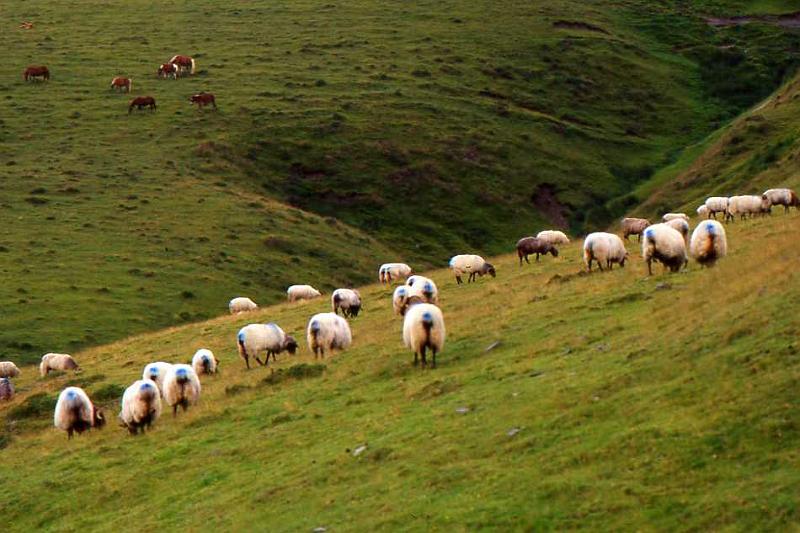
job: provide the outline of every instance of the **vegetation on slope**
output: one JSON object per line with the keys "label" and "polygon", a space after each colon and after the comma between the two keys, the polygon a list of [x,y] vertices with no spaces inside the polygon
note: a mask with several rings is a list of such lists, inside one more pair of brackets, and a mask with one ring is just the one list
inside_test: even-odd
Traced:
{"label": "vegetation on slope", "polygon": [[[235,351],[235,332],[246,322],[274,320],[290,332],[300,335],[310,314],[329,308],[326,299],[273,307],[245,316],[221,318],[134,338],[77,354],[86,372],[39,380],[30,366],[18,382],[19,398],[0,409],[6,423],[0,471],[4,523],[9,531],[44,529],[136,530],[143,528],[309,530],[320,525],[332,530],[492,528],[499,529],[784,529],[798,521],[800,413],[796,391],[800,374],[797,314],[786,310],[800,297],[796,247],[788,246],[786,235],[800,231],[800,215],[793,213],[728,226],[730,255],[714,268],[647,277],[634,243],[628,268],[582,276],[578,242],[564,248],[560,257],[520,268],[514,256],[497,257],[498,278],[458,287],[446,270],[430,274],[440,287],[449,337],[436,371],[411,367],[412,356],[400,343],[401,320],[392,316],[389,288],[364,287],[365,312],[353,322],[354,349],[318,363],[304,349],[296,357],[282,356],[276,368],[245,370]],[[147,436],[134,438],[113,425],[69,441],[49,424],[56,393],[69,382],[82,385],[115,415],[120,394],[151,360],[185,361],[200,346],[210,347],[222,360],[222,375],[205,379],[201,404],[174,419],[167,414]]]}

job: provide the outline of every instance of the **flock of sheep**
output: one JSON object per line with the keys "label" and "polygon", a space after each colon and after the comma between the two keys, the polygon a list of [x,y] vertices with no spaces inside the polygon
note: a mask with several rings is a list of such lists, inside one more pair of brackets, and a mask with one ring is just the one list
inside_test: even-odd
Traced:
{"label": "flock of sheep", "polygon": [[[789,189],[770,189],[760,196],[709,197],[696,211],[702,219],[689,237],[689,217],[682,213],[666,213],[660,223],[652,224],[646,219],[624,218],[620,229],[624,239],[637,234],[642,248],[642,256],[652,275],[652,261],[658,261],[674,273],[687,265],[689,255],[702,265],[710,265],[727,254],[726,230],[715,218],[721,212],[727,221],[771,213],[771,206],[800,207],[797,194]],[[219,362],[209,349],[200,349],[194,354],[191,364],[156,362],[146,365],[141,378],[130,385],[123,394],[119,416],[120,425],[134,435],[148,428],[160,417],[163,403],[172,408],[175,417],[180,406],[184,411],[198,402],[201,391],[200,376],[216,374]],[[402,283],[391,295],[394,313],[403,317],[402,337],[405,345],[414,352],[414,363],[427,367],[430,352],[430,366],[436,368],[436,355],[443,350],[446,336],[444,317],[439,305],[439,292],[434,280],[413,273],[411,267],[404,263],[385,263],[379,269],[379,282],[383,284]],[[306,329],[306,344],[316,358],[349,348],[352,343],[352,334],[348,320],[357,317],[362,307],[360,295],[356,289],[340,288],[331,294],[332,312],[314,314],[309,320]],[[276,324],[253,323],[242,327],[236,335],[238,353],[250,370],[250,357],[263,366],[283,352],[296,353],[299,343]],[[54,415],[54,426],[67,432],[68,436],[105,425],[105,417],[80,387],[67,387],[59,394]],[[588,271],[595,262],[601,270],[612,269],[615,263],[623,267],[629,255],[621,238],[614,233],[596,232],[586,236],[583,245],[583,258]],[[519,240],[516,246],[520,264],[531,255],[558,255],[558,246],[570,242],[564,232],[548,230]],[[459,285],[464,275],[470,283],[487,274],[496,277],[495,267],[478,255],[456,255],[448,263]],[[69,354],[49,353],[42,357],[39,372],[45,378],[51,370],[80,371],[78,363]],[[11,379],[21,372],[13,362],[0,362],[0,400],[10,400],[15,393]],[[287,301],[294,302],[318,298],[322,293],[310,285],[291,285],[287,291]],[[257,310],[258,306],[251,298],[237,297],[228,302],[230,314],[237,314]]]}

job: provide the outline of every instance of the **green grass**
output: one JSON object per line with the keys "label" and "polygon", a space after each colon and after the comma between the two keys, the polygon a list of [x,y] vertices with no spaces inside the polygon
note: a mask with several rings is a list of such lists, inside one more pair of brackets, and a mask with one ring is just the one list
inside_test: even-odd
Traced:
{"label": "green grass", "polygon": [[[329,307],[327,299],[275,306],[247,316],[228,316],[137,337],[77,354],[85,373],[39,379],[33,367],[24,367],[15,401],[0,409],[5,425],[0,473],[4,523],[9,531],[52,530],[219,529],[311,530],[442,529],[786,530],[798,524],[800,418],[796,391],[800,372],[797,314],[790,310],[800,294],[795,268],[797,255],[784,236],[800,231],[800,216],[794,213],[728,226],[730,255],[714,268],[648,277],[633,242],[631,263],[623,270],[580,276],[579,242],[565,247],[560,257],[520,268],[512,255],[495,258],[499,277],[459,287],[445,270],[430,273],[439,285],[449,338],[436,370],[415,369],[400,339],[400,319],[392,315],[389,288],[364,286],[365,313],[353,322],[354,347],[317,365],[304,345],[296,357],[281,356],[276,367],[245,370],[235,351],[235,332],[245,322],[273,320],[300,337],[308,317]],[[201,404],[174,419],[165,415],[145,437],[131,437],[113,424],[68,442],[64,434],[49,427],[52,399],[63,386],[77,380],[115,416],[118,402],[104,393],[135,381],[146,361],[185,361],[200,346],[211,347],[221,360],[221,376],[204,379]]]}

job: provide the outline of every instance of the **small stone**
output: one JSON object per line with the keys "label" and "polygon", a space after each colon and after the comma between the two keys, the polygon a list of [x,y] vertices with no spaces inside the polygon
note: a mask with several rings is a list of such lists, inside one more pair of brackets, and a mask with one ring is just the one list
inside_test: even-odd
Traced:
{"label": "small stone", "polygon": [[512,437],[519,433],[521,430],[521,428],[517,427],[513,427],[515,428],[511,428],[507,433],[507,436]]}
{"label": "small stone", "polygon": [[319,526],[321,527],[317,527],[312,530],[313,533],[324,533],[327,531],[327,527],[323,527]]}
{"label": "small stone", "polygon": [[367,448],[367,445],[361,445],[354,449],[352,453],[353,456],[356,457],[363,453]]}
{"label": "small stone", "polygon": [[665,282],[661,282],[656,285],[655,290],[668,290],[672,289],[672,285],[669,283]]}
{"label": "small stone", "polygon": [[455,409],[456,412],[460,414],[465,414],[469,412],[471,410],[467,407],[459,407]]}
{"label": "small stone", "polygon": [[488,352],[496,348],[501,345],[501,341],[496,341],[491,344],[485,349],[485,352]]}

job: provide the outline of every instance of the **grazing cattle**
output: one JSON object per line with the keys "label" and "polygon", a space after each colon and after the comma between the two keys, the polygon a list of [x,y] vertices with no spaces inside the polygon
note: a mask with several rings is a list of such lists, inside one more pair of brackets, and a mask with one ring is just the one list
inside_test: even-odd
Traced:
{"label": "grazing cattle", "polygon": [[189,73],[193,75],[195,72],[195,60],[188,56],[180,55],[176,55],[170,59],[169,63],[177,66],[180,71],[189,71]]}
{"label": "grazing cattle", "polygon": [[170,63],[166,63],[160,65],[156,75],[160,78],[164,78],[173,77],[173,79],[177,79],[179,71],[178,67],[174,64]]}
{"label": "grazing cattle", "polygon": [[130,92],[132,88],[132,80],[128,78],[122,77],[114,77],[111,82],[111,90],[118,90],[123,91]]}
{"label": "grazing cattle", "polygon": [[190,97],[189,100],[192,104],[197,104],[198,108],[201,108],[207,105],[211,104],[216,109],[215,97],[213,93],[209,93],[201,92]]}
{"label": "grazing cattle", "polygon": [[49,69],[45,66],[28,66],[24,72],[24,81],[34,80],[32,79],[40,78],[43,80],[50,80],[50,74]]}
{"label": "grazing cattle", "polygon": [[139,96],[131,100],[129,106],[129,114],[131,113],[134,107],[136,107],[141,110],[147,107],[154,111],[156,110],[156,104],[155,99],[151,96]]}

